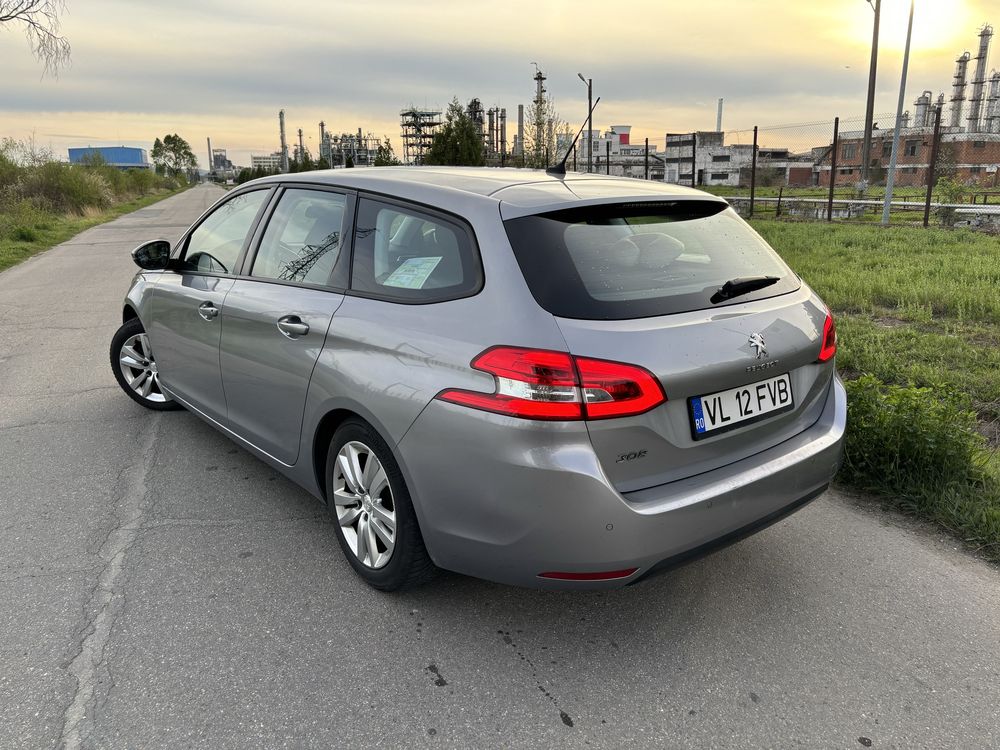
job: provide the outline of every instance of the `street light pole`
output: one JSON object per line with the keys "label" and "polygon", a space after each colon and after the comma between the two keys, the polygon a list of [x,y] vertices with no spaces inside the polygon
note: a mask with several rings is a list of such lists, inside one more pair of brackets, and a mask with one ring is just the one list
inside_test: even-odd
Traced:
{"label": "street light pole", "polygon": [[915,0],[911,0],[906,41],[903,59],[901,81],[896,116],[896,122],[893,139],[889,171],[887,177],[885,199],[881,224],[888,227],[890,217],[890,212],[896,169],[905,94],[905,89],[911,40],[914,9]]}
{"label": "street light pole", "polygon": [[593,159],[592,150],[593,146],[592,129],[592,112],[593,108],[592,99],[592,79],[585,79],[580,72],[578,74],[579,79],[587,86],[588,94],[588,111],[587,134],[588,138],[587,142],[588,146],[587,148],[588,160],[587,172],[591,174],[593,166]]}
{"label": "street light pole", "polygon": [[874,0],[874,22],[867,101],[862,152],[861,179],[865,189],[867,189],[869,177],[871,144],[873,124],[875,91],[878,49],[881,0]]}

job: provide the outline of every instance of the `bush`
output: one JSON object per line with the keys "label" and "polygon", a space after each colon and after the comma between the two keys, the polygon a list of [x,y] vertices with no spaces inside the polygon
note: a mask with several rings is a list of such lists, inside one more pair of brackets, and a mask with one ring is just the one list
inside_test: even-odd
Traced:
{"label": "bush", "polygon": [[977,430],[976,415],[967,396],[951,389],[888,385],[873,376],[865,376],[846,384],[848,392],[848,430],[843,477],[852,483],[869,489],[882,490],[904,496],[920,496],[956,484],[973,484],[982,480],[986,456],[986,440]]}
{"label": "bush", "polygon": [[8,202],[0,205],[0,239],[11,239],[17,241],[31,242],[37,239],[39,231],[46,228],[48,221],[48,215],[41,211],[30,200],[22,200],[15,202]]}
{"label": "bush", "polygon": [[967,396],[950,389],[888,385],[873,376],[865,376],[846,384],[848,392],[848,431],[843,469],[837,478],[861,489],[879,493],[902,510],[933,520],[956,533],[991,559],[1000,562],[1000,478],[985,439],[977,430],[976,418]]}

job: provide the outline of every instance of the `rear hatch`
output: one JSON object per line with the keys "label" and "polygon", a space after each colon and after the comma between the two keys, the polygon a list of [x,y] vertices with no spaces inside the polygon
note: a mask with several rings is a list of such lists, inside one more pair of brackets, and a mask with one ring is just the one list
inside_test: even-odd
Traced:
{"label": "rear hatch", "polygon": [[591,440],[608,477],[619,491],[629,492],[699,474],[742,459],[780,443],[816,423],[833,373],[833,360],[819,362],[828,312],[821,302],[762,239],[722,201],[684,197],[676,200],[591,205],[507,219],[505,226],[520,267],[537,302],[555,316],[572,355],[637,365],[649,371],[660,382],[667,400],[642,414],[588,421]]}

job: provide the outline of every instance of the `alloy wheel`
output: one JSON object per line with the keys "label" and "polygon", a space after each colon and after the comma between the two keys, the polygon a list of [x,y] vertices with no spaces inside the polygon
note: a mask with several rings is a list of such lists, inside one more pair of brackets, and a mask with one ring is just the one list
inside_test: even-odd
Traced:
{"label": "alloy wheel", "polygon": [[384,467],[371,449],[363,443],[351,440],[343,445],[337,455],[333,471],[333,501],[339,523],[348,546],[361,563],[372,569],[382,568],[390,561],[396,542],[397,519],[392,490]]}
{"label": "alloy wheel", "polygon": [[127,338],[119,351],[119,366],[125,381],[130,389],[138,396],[145,400],[157,403],[166,403],[169,399],[162,391],[159,384],[158,371],[146,333],[140,333]]}

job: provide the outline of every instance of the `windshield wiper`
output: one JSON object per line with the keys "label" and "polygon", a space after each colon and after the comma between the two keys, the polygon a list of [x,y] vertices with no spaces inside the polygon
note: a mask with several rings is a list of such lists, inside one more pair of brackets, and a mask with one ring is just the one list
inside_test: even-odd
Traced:
{"label": "windshield wiper", "polygon": [[737,278],[728,281],[711,296],[710,302],[714,304],[758,290],[777,283],[781,277],[773,276],[757,276]]}

